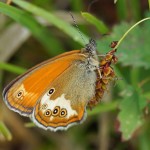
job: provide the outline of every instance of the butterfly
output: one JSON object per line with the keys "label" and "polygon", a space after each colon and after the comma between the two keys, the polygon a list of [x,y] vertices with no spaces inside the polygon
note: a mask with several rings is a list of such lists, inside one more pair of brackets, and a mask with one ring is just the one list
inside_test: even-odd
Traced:
{"label": "butterfly", "polygon": [[3,92],[3,97],[4,101],[9,108],[14,111],[24,116],[30,117],[33,122],[38,126],[46,130],[56,131],[61,130],[66,130],[70,127],[74,125],[82,123],[86,118],[87,114],[86,109],[88,107],[92,108],[94,106],[100,101],[104,93],[107,88],[107,84],[115,77],[115,74],[111,64],[117,62],[117,58],[115,55],[116,50],[112,50],[105,55],[104,55],[100,61],[97,53],[95,40],[90,39],[88,44],[80,50],[75,50],[61,54],[38,65],[30,69],[25,73],[14,80],[7,85]]}

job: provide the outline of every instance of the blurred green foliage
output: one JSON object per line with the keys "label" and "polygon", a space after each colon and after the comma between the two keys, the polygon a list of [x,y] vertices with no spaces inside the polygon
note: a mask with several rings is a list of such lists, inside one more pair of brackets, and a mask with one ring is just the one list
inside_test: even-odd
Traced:
{"label": "blurred green foliage", "polygon": [[[101,123],[98,128],[97,118],[107,112],[112,118],[110,123],[108,129],[111,137],[114,141],[109,142],[109,149],[122,150],[131,149],[150,150],[150,145],[149,141],[150,135],[150,118],[149,114],[150,104],[149,102],[150,98],[150,88],[149,84],[150,80],[149,73],[150,75],[150,46],[149,42],[150,28],[150,21],[146,21],[131,31],[118,48],[117,54],[119,61],[115,68],[117,76],[122,78],[122,80],[117,81],[117,86],[113,86],[112,101],[107,102],[109,103],[102,102],[91,111],[87,111],[90,117],[89,121],[92,122],[83,127],[79,126],[67,131],[67,135],[60,133],[60,135],[53,133],[50,139],[45,136],[41,148],[48,149],[49,147],[54,148],[58,146],[54,139],[61,138],[71,139],[68,147],[78,147],[74,149],[99,149],[96,147],[89,147],[92,145],[99,145],[99,139],[93,139],[93,133],[98,132],[101,127]],[[56,30],[49,30],[49,28],[42,25],[34,16],[39,16],[46,20],[50,24],[61,32],[66,39],[66,43],[73,49],[73,46],[77,45],[76,42],[81,45],[85,44],[76,28],[72,27],[72,25],[58,17],[52,12],[58,10],[54,1],[44,0],[43,1],[37,0],[33,0],[31,3],[23,0],[13,0],[15,6],[9,6],[1,2],[0,3],[0,12],[8,16],[28,29],[32,34],[43,46],[46,52],[51,56],[61,53],[65,51],[65,46],[57,36],[60,34],[55,35]],[[87,12],[83,12],[82,15],[87,22],[86,23],[92,24],[92,31],[93,29],[100,34],[108,33],[111,30],[110,34],[99,39],[97,39],[98,49],[99,53],[105,53],[109,51],[109,44],[113,41],[119,40],[126,31],[144,15],[149,18],[150,14],[143,11],[140,7],[140,1],[131,0],[131,1],[120,0],[116,2],[116,13],[118,20],[116,20],[114,27],[109,29],[109,26],[104,24],[103,21]],[[14,73],[19,74],[26,70],[14,65],[0,62],[0,68]],[[80,14],[84,6],[84,1],[72,0],[70,3],[71,10]],[[7,137],[6,139],[10,140],[11,134],[3,122],[0,125],[1,133]],[[87,42],[89,38],[86,33],[82,33],[85,40]],[[122,140],[129,140],[129,143],[121,143],[121,138],[116,137],[118,136],[122,137]],[[112,126],[116,120],[118,124],[115,130]],[[91,145],[86,141],[91,141]],[[112,117],[114,114],[116,119]],[[117,131],[121,132],[121,136]],[[51,131],[47,131],[45,134]]]}

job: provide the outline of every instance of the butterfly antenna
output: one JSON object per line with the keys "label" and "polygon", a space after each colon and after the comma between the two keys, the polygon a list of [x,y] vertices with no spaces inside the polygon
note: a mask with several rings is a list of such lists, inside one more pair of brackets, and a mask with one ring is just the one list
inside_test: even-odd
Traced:
{"label": "butterfly antenna", "polygon": [[86,45],[85,39],[84,39],[83,35],[79,29],[79,28],[72,13],[70,12],[69,12],[73,20],[74,25],[77,29],[85,45]]}

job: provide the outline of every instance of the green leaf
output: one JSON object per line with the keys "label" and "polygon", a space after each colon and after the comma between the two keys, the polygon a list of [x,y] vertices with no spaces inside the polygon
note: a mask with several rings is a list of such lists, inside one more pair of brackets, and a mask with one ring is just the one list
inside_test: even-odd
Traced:
{"label": "green leaf", "polygon": [[25,72],[27,70],[25,69],[11,64],[0,62],[0,68],[14,73],[21,74]]}
{"label": "green leaf", "polygon": [[[22,8],[29,12],[33,13],[35,15],[40,16],[56,27],[60,29],[60,30],[64,32],[69,36],[75,41],[83,45],[85,45],[84,41],[82,40],[80,35],[78,31],[78,30],[73,27],[68,23],[60,19],[56,16],[49,12],[32,4],[22,0],[13,0],[13,2]],[[87,43],[88,43],[88,39],[89,39],[87,36],[82,33],[83,36],[86,42]],[[70,15],[68,12],[68,16]]]}
{"label": "green leaf", "polygon": [[100,33],[105,34],[109,32],[109,30],[107,26],[100,20],[98,19],[94,16],[89,13],[85,12],[83,12],[81,13],[84,18],[90,23],[94,25]]}
{"label": "green leaf", "polygon": [[[138,26],[130,32],[120,45],[118,49],[117,54],[119,57],[119,63],[120,61],[122,65],[126,66],[141,67],[145,67],[146,69],[150,68],[150,58],[149,60],[150,52],[149,36],[150,34],[150,21],[145,21],[142,26]],[[105,48],[112,41],[116,41],[119,40],[122,36],[131,26],[131,24],[122,22],[120,25],[115,26],[113,30],[111,35],[103,38],[100,42],[98,40],[98,49],[102,50],[100,51],[102,52],[105,50],[106,53],[109,50]]]}
{"label": "green leaf", "polygon": [[140,90],[140,89],[137,90],[133,89],[133,87],[128,86],[126,89],[125,93],[124,98],[120,104],[119,109],[120,107],[120,112],[118,116],[118,118],[120,125],[119,129],[122,133],[122,138],[123,140],[127,140],[131,138],[135,131],[142,125],[143,121],[142,117],[143,113],[142,111],[146,105],[146,100],[141,91]]}
{"label": "green leaf", "polygon": [[[51,54],[56,55],[56,54],[64,52],[62,49],[62,47],[59,42],[52,38],[50,32],[45,27],[41,25],[36,21],[34,17],[33,17],[28,13],[24,11],[14,7],[8,5],[1,2],[0,3],[0,12],[5,14],[6,15],[7,15],[16,21],[24,26],[29,29],[32,34],[39,40],[48,51]],[[51,44],[51,43],[55,43],[56,44]]]}

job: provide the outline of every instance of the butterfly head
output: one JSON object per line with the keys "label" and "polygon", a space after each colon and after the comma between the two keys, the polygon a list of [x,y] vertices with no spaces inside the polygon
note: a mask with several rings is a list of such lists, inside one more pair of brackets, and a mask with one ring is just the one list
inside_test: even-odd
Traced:
{"label": "butterfly head", "polygon": [[90,39],[88,44],[86,44],[84,49],[83,52],[85,53],[89,53],[89,55],[94,56],[96,55],[96,46],[97,48],[96,41],[94,39]]}

